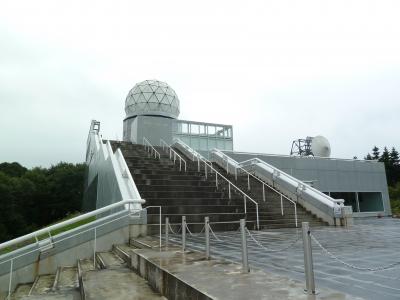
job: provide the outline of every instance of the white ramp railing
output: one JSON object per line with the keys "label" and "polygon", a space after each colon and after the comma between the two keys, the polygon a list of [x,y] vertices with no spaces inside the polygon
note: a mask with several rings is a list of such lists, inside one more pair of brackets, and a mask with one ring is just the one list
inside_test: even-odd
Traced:
{"label": "white ramp railing", "polygon": [[215,180],[216,186],[218,189],[218,184],[221,179],[228,184],[228,196],[231,200],[232,189],[237,192],[241,194],[243,197],[244,212],[247,214],[247,201],[249,201],[255,205],[256,211],[256,221],[257,229],[259,229],[259,214],[258,203],[239,188],[228,179],[219,172],[212,166],[211,162],[207,160],[200,154],[182,141],[178,139],[174,139],[174,143],[173,145],[183,152],[188,158],[192,157],[192,161],[197,161],[198,167],[198,171],[201,172],[201,165],[204,164],[204,172],[206,179],[208,176],[208,169],[211,173],[215,173]]}
{"label": "white ramp railing", "polygon": [[295,218],[295,226],[298,227],[297,206],[296,202],[292,200],[282,193],[270,185],[260,179],[239,165],[239,163],[221,151],[217,149],[213,149],[210,154],[213,161],[214,161],[223,168],[227,171],[227,174],[234,174],[237,182],[238,172],[243,173],[247,178],[247,186],[248,190],[251,190],[252,186],[250,182],[250,178],[254,179],[260,183],[262,188],[262,196],[264,203],[266,200],[266,187],[271,190],[272,190],[280,196],[281,215],[284,216],[283,201],[284,200],[288,201],[293,204],[294,208]]}
{"label": "white ramp railing", "polygon": [[163,150],[169,153],[169,158],[171,161],[172,159],[175,165],[177,158],[179,159],[179,168],[180,172],[182,168],[182,163],[183,161],[185,173],[187,170],[187,164],[185,160],[169,145],[162,139],[160,139],[160,146],[162,146]]}
{"label": "white ramp railing", "polygon": [[267,183],[275,189],[280,191],[285,192],[286,196],[296,202],[300,202],[306,208],[331,225],[335,225],[335,218],[340,218],[340,216],[344,206],[344,199],[334,199],[329,196],[306,184],[300,180],[286,173],[258,158],[253,158],[239,163],[239,166],[249,171]]}

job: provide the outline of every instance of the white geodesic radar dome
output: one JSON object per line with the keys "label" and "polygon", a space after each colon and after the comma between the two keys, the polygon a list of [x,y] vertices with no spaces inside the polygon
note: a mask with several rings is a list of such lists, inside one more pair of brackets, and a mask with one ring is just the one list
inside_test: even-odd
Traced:
{"label": "white geodesic radar dome", "polygon": [[136,84],[129,92],[126,98],[125,105],[126,118],[141,115],[154,115],[175,118],[179,117],[180,107],[179,100],[175,92],[167,83],[156,80],[146,80]]}

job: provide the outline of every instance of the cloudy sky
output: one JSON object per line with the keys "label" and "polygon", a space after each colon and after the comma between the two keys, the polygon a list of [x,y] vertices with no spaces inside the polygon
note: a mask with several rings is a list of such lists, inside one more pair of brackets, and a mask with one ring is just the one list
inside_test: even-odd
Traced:
{"label": "cloudy sky", "polygon": [[224,123],[234,125],[234,150],[289,154],[292,139],[321,134],[330,140],[333,157],[351,158],[355,155],[362,157],[375,145],[400,147],[399,121],[400,101],[400,1],[340,1],[284,1],[119,1],[3,1],[0,10],[0,161],[17,161],[26,166],[47,166],[61,161],[80,162],[84,160],[87,135],[91,119],[101,120],[103,137],[121,138],[125,96],[135,83],[147,79],[157,79],[167,82],[175,89],[181,102],[180,119]]}

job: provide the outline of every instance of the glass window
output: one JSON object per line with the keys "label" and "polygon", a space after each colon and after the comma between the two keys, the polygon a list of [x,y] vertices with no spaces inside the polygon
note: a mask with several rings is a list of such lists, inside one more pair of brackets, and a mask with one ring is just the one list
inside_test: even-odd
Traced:
{"label": "glass window", "polygon": [[373,212],[384,211],[384,209],[382,199],[382,194],[379,192],[358,192],[358,197],[360,209],[361,212]]}
{"label": "glass window", "polygon": [[337,199],[343,199],[346,206],[352,206],[353,212],[358,212],[358,210],[356,198],[356,193],[354,192],[331,192],[330,195],[332,198]]}
{"label": "glass window", "polygon": [[216,127],[214,126],[212,126],[208,125],[207,127],[208,133],[208,135],[215,135],[216,131]]}

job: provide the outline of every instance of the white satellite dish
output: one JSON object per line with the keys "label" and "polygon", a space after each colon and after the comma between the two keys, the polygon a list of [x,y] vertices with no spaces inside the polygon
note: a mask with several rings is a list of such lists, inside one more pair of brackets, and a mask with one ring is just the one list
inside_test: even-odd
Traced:
{"label": "white satellite dish", "polygon": [[311,150],[314,156],[319,157],[330,157],[331,152],[331,148],[329,142],[325,137],[321,136],[316,136],[312,138],[311,146]]}

